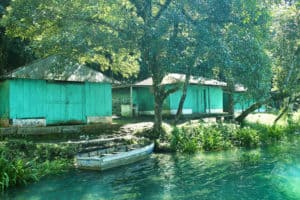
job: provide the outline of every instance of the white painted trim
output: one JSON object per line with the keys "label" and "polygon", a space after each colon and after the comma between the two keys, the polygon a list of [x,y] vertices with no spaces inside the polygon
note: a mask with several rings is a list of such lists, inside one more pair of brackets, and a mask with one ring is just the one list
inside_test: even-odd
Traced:
{"label": "white painted trim", "polygon": [[22,127],[31,126],[37,127],[40,126],[46,126],[46,120],[45,118],[41,118],[33,119],[35,118],[31,118],[29,119],[12,119],[12,126]]}
{"label": "white painted trim", "polygon": [[[171,110],[163,110],[162,112],[163,114],[167,114],[176,115],[177,109],[173,109]],[[139,114],[142,115],[154,115],[154,111],[152,110],[148,111],[139,111]],[[184,115],[192,114],[192,112],[193,114],[192,109],[183,109],[182,112]]]}
{"label": "white painted trim", "polygon": [[110,116],[87,116],[87,122],[88,124],[93,123],[112,123],[112,117]]}
{"label": "white painted trim", "polygon": [[206,113],[223,113],[223,109],[208,109],[207,108]]}
{"label": "white painted trim", "polygon": [[[183,109],[182,112],[182,114],[186,115],[191,114],[193,113],[192,109]],[[169,112],[173,115],[176,115],[178,109],[173,109]]]}

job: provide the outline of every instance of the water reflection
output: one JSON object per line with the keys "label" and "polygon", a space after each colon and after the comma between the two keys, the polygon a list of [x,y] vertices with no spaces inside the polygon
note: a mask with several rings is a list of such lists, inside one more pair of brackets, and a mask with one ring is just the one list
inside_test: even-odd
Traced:
{"label": "water reflection", "polygon": [[[237,150],[238,149],[217,153],[202,153],[195,155],[165,154],[156,154],[151,156],[151,158],[132,165],[103,172],[83,171],[74,171],[59,176],[49,177],[26,187],[11,190],[4,194],[0,199],[50,199],[95,199],[99,200],[104,199],[161,199],[166,200],[173,199],[248,199],[300,199],[300,136],[298,138],[278,144],[276,146],[249,151]],[[259,155],[259,162],[249,163],[241,158],[245,153],[250,154]]]}

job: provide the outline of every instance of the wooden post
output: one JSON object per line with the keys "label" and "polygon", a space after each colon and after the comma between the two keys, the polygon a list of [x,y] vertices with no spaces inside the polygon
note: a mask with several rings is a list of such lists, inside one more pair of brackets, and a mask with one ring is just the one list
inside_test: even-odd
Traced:
{"label": "wooden post", "polygon": [[133,96],[132,85],[130,85],[130,102],[131,116],[133,117],[134,112],[133,111]]}

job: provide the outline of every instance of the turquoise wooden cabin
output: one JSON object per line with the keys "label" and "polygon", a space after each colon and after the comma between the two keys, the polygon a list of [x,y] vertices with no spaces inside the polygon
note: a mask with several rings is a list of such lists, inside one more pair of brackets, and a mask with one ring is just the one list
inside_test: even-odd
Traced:
{"label": "turquoise wooden cabin", "polygon": [[28,125],[33,126],[41,126],[57,124],[81,124],[103,122],[110,122],[112,114],[112,106],[111,81],[101,73],[82,65],[69,63],[59,64],[62,60],[55,56],[52,56],[45,59],[37,61],[32,64],[22,67],[1,77],[0,86],[0,118],[3,125],[24,126]]}
{"label": "turquoise wooden cabin", "polygon": [[[186,99],[183,108],[183,114],[188,115],[210,113],[223,113],[223,88],[227,84],[216,80],[195,77],[191,77],[189,86],[188,87]],[[152,78],[149,78],[135,84],[128,86],[119,86],[113,87],[113,113],[118,115],[129,116],[133,114],[140,115],[154,115],[154,97],[152,91]],[[173,115],[176,114],[179,102],[183,91],[180,89],[168,96],[163,105],[163,114]],[[170,86],[185,81],[185,74],[169,74],[163,78],[162,84]]]}

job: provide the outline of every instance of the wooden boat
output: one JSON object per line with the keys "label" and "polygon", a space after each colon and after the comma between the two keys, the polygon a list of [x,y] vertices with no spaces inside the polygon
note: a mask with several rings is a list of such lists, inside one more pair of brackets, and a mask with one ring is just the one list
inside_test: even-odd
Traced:
{"label": "wooden boat", "polygon": [[119,146],[103,149],[99,149],[94,151],[83,153],[78,154],[75,159],[76,164],[75,164],[78,168],[83,169],[103,170],[112,168],[132,163],[145,158],[153,152],[154,147],[154,143],[143,145],[136,145],[138,144],[130,145],[125,145]]}

